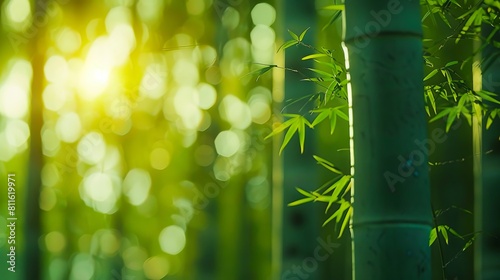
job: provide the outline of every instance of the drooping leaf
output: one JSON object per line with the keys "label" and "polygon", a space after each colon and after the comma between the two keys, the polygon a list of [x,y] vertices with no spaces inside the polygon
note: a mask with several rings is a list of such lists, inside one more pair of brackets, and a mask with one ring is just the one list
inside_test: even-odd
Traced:
{"label": "drooping leaf", "polygon": [[350,206],[347,211],[343,221],[342,226],[339,233],[338,238],[340,238],[342,236],[345,229],[347,225],[350,221],[350,219],[352,214],[353,208]]}
{"label": "drooping leaf", "polygon": [[336,114],[337,115],[343,119],[347,121],[349,121],[349,119],[347,115],[342,111],[341,112],[340,108],[343,108],[347,106],[338,106],[340,107],[336,107],[335,106],[334,111]]}
{"label": "drooping leaf", "polygon": [[463,240],[464,238],[457,232],[452,228],[448,226],[446,226],[448,231],[455,236]]}
{"label": "drooping leaf", "polygon": [[446,132],[450,132],[449,131],[451,127],[451,126],[457,117],[459,116],[460,112],[457,107],[453,107],[448,116],[446,123]]}
{"label": "drooping leaf", "polygon": [[436,113],[436,105],[434,96],[432,90],[429,89],[425,92],[427,93],[426,95],[428,98],[432,108],[434,112],[435,115]]}
{"label": "drooping leaf", "polygon": [[336,125],[337,118],[337,114],[332,114],[330,117],[330,134],[332,135],[335,129]]}
{"label": "drooping leaf", "polygon": [[279,154],[281,154],[286,146],[290,141],[293,136],[298,129],[300,125],[295,119],[295,122],[289,127],[287,132],[284,137],[283,142],[280,148]]}
{"label": "drooping leaf", "polygon": [[438,228],[441,233],[442,234],[444,239],[447,245],[448,243],[449,245],[449,241],[448,234],[446,228],[446,226],[440,225]]}
{"label": "drooping leaf", "polygon": [[429,238],[429,246],[431,246],[433,244],[437,237],[437,232],[435,227],[431,230]]}
{"label": "drooping leaf", "polygon": [[314,159],[318,162],[317,163],[321,165],[327,169],[335,173],[343,175],[343,174],[339,169],[335,168],[334,164],[325,159],[315,155],[313,155]]}

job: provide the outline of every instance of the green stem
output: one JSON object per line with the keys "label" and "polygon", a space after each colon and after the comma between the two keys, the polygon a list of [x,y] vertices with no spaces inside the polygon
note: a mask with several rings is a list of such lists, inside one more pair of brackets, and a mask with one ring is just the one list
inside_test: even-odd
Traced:
{"label": "green stem", "polygon": [[444,262],[444,258],[441,240],[440,241],[439,234],[438,225],[437,221],[437,217],[435,213],[433,206],[431,202],[431,208],[433,217],[433,221],[436,231],[436,238],[438,242],[439,251],[441,263],[441,265],[443,280],[446,280],[445,267]]}

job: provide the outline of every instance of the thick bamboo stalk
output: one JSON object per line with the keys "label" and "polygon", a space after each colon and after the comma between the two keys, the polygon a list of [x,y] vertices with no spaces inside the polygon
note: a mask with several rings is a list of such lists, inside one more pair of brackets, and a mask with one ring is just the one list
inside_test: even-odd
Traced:
{"label": "thick bamboo stalk", "polygon": [[431,228],[430,193],[427,160],[428,150],[421,147],[428,143],[424,107],[423,86],[422,36],[419,1],[406,0],[348,0],[345,8],[347,65],[350,81],[349,85],[351,154],[352,174],[354,178],[353,196],[352,200],[354,211],[351,228],[353,243],[354,279],[431,279],[429,236]]}

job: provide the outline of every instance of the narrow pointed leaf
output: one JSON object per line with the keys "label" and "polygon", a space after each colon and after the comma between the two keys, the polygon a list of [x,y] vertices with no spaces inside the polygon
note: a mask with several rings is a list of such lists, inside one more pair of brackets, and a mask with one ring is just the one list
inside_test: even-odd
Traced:
{"label": "narrow pointed leaf", "polygon": [[343,221],[342,226],[339,233],[338,237],[339,239],[342,235],[347,225],[350,221],[351,216],[352,214],[353,208],[351,207],[349,207]]}
{"label": "narrow pointed leaf", "polygon": [[314,54],[308,55],[302,58],[302,60],[306,60],[318,58],[322,57],[326,57],[329,55],[321,53],[318,53]]}
{"label": "narrow pointed leaf", "polygon": [[439,69],[435,69],[429,73],[423,80],[423,81],[427,81],[428,80],[437,74],[438,70]]}
{"label": "narrow pointed leaf", "polygon": [[327,10],[332,10],[343,11],[345,9],[345,5],[341,4],[337,5],[329,5],[322,8],[322,9]]}
{"label": "narrow pointed leaf", "polygon": [[315,196],[313,194],[302,189],[297,187],[296,190],[301,194],[307,197],[310,197],[315,198]]}
{"label": "narrow pointed leaf", "polygon": [[299,124],[296,119],[295,121],[290,127],[285,135],[282,145],[280,149],[279,153],[280,155],[286,146],[290,141],[293,136],[298,129],[299,125]]}
{"label": "narrow pointed leaf", "polygon": [[288,204],[288,206],[295,206],[307,203],[312,201],[316,198],[312,197],[305,197],[307,198],[303,198],[295,201]]}
{"label": "narrow pointed leaf", "polygon": [[429,246],[431,246],[433,244],[437,237],[437,233],[436,228],[433,228],[430,233],[429,240]]}
{"label": "narrow pointed leaf", "polygon": [[307,29],[306,29],[299,35],[298,40],[301,41],[302,41],[305,35],[310,28],[309,26]]}
{"label": "narrow pointed leaf", "polygon": [[296,41],[300,41],[299,40],[298,34],[297,36],[295,33],[288,29],[289,34],[293,37],[292,38],[296,40]]}

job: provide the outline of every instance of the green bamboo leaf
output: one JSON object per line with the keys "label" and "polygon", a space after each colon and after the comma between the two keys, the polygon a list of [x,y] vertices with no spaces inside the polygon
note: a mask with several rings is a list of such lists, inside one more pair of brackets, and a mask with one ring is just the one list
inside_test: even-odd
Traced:
{"label": "green bamboo leaf", "polygon": [[[341,110],[337,109],[339,107],[335,108],[334,109],[334,110],[336,114],[337,115],[343,119],[347,121],[349,121],[349,119],[347,115],[343,112]],[[340,107],[344,107],[346,106],[342,106]]]}
{"label": "green bamboo leaf", "polygon": [[335,130],[337,118],[337,114],[332,114],[330,117],[330,132],[332,136],[334,131]]}
{"label": "green bamboo leaf", "polygon": [[461,109],[461,108],[465,106],[466,103],[470,101],[470,95],[466,93],[461,96],[457,105],[457,107]]}
{"label": "green bamboo leaf", "polygon": [[349,181],[350,181],[351,177],[350,175],[344,175],[339,181],[338,187],[333,190],[332,196],[339,197],[340,193]]}
{"label": "green bamboo leaf", "polygon": [[319,74],[325,77],[334,77],[334,74],[323,71],[318,69],[312,68],[306,68],[309,70]]}
{"label": "green bamboo leaf", "polygon": [[[334,191],[330,197],[330,200],[325,210],[325,214],[329,210],[332,204],[338,200],[340,192],[344,187],[346,183],[350,180],[351,176],[347,175],[344,175],[343,177],[336,182],[322,194],[325,194],[333,190]],[[350,185],[349,183],[348,188]]]}
{"label": "green bamboo leaf", "polygon": [[451,126],[457,117],[459,116],[460,112],[457,107],[454,107],[448,116],[446,123],[446,132],[450,132],[449,131],[451,127]]}
{"label": "green bamboo leaf", "polygon": [[281,154],[284,149],[286,146],[290,141],[293,136],[298,129],[300,125],[298,121],[299,120],[295,118],[293,124],[289,127],[287,132],[284,137],[283,142],[280,148],[279,154]]}
{"label": "green bamboo leaf", "polygon": [[431,246],[433,244],[437,237],[437,233],[436,228],[433,228],[430,233],[429,240],[429,246]]}
{"label": "green bamboo leaf", "polygon": [[310,28],[309,26],[307,29],[306,29],[299,35],[298,40],[301,41],[302,41],[305,35]]}
{"label": "green bamboo leaf", "polygon": [[452,234],[457,237],[463,240],[464,238],[457,232],[452,228],[448,226],[446,226],[447,230]]}
{"label": "green bamboo leaf", "polygon": [[300,41],[298,35],[293,32],[292,31],[288,29],[289,34],[291,35],[294,40],[295,38],[295,41]]}
{"label": "green bamboo leaf", "polygon": [[464,246],[462,249],[462,252],[466,250],[472,245],[475,238],[475,236],[473,237],[469,240],[468,241]]}
{"label": "green bamboo leaf", "polygon": [[315,54],[311,54],[306,56],[302,58],[302,60],[306,60],[318,58],[322,57],[326,57],[329,55],[321,53],[317,53]]}
{"label": "green bamboo leaf", "polygon": [[[329,223],[329,222],[335,218],[337,223],[341,220],[343,213],[350,205],[349,204],[347,201],[343,200],[340,203],[340,207],[324,222],[322,226],[324,226]],[[347,204],[345,203],[347,202]]]}
{"label": "green bamboo leaf", "polygon": [[328,78],[316,77],[312,77],[314,78],[307,78],[301,79],[302,81],[317,82],[322,82],[336,80],[332,77]]}
{"label": "green bamboo leaf", "polygon": [[344,194],[343,192],[342,197],[346,195],[351,189],[353,184],[353,180],[350,180],[348,185],[344,191]]}
{"label": "green bamboo leaf", "polygon": [[295,119],[292,118],[288,120],[281,124],[276,128],[269,134],[264,138],[265,140],[273,136],[278,134],[286,129],[290,126],[295,122]]}
{"label": "green bamboo leaf", "polygon": [[339,170],[334,167],[333,163],[332,163],[327,160],[315,155],[313,155],[314,158],[317,162],[319,164],[331,171],[335,173],[343,175],[343,173]]}
{"label": "green bamboo leaf", "polygon": [[310,197],[315,198],[315,196],[311,193],[300,188],[296,187],[296,190],[301,194],[307,197]]}
{"label": "green bamboo leaf", "polygon": [[445,68],[451,67],[452,66],[458,64],[458,61],[450,61],[452,62],[448,62],[445,66]]}
{"label": "green bamboo leaf", "polygon": [[316,202],[316,201],[328,203],[329,202],[331,198],[330,196],[319,195],[317,196],[316,197],[314,201]]}
{"label": "green bamboo leaf", "polygon": [[423,81],[427,81],[428,80],[437,74],[438,70],[439,69],[435,69],[429,73],[423,80]]}
{"label": "green bamboo leaf", "polygon": [[443,110],[431,119],[430,122],[433,122],[447,115],[452,111],[453,107],[448,107],[450,108],[447,108]]}
{"label": "green bamboo leaf", "polygon": [[277,53],[281,50],[284,50],[290,47],[298,44],[299,42],[295,40],[290,40],[286,42],[278,48]]}
{"label": "green bamboo leaf", "polygon": [[493,122],[497,114],[497,111],[495,110],[493,110],[488,116],[486,124],[486,129],[489,129]]}
{"label": "green bamboo leaf", "polygon": [[441,233],[442,234],[444,239],[447,245],[449,243],[448,234],[445,226],[441,225],[438,228]]}
{"label": "green bamboo leaf", "polygon": [[440,13],[439,14],[440,17],[446,25],[450,28],[451,28],[451,25],[445,15],[446,14]]}
{"label": "green bamboo leaf", "polygon": [[322,226],[324,227],[327,224],[332,220],[338,217],[339,216],[339,212],[338,210],[332,214],[323,224]]}
{"label": "green bamboo leaf", "polygon": [[460,40],[467,32],[473,24],[476,25],[479,19],[479,23],[481,22],[483,13],[485,11],[481,8],[480,8],[476,10],[475,10],[469,18],[464,25],[464,26],[461,31],[458,35],[457,40],[456,38],[455,43],[458,43]]}
{"label": "green bamboo leaf", "polygon": [[256,78],[257,82],[259,78],[264,74],[274,68],[278,66],[276,65],[270,65],[265,67],[264,67],[251,72],[248,74],[257,74],[257,80]]}
{"label": "green bamboo leaf", "polygon": [[476,91],[477,96],[478,95],[484,100],[498,104],[500,104],[500,101],[492,97],[497,95],[494,93],[483,90],[479,90],[481,91]]}
{"label": "green bamboo leaf", "polygon": [[341,17],[342,13],[342,11],[341,10],[337,10],[332,16],[327,24],[324,25],[322,29],[323,31],[327,29],[330,26],[338,19]]}
{"label": "green bamboo leaf", "polygon": [[330,10],[343,11],[345,9],[345,5],[341,4],[337,5],[329,5],[322,8],[322,9],[326,10]]}
{"label": "green bamboo leaf", "polygon": [[321,109],[318,115],[315,119],[312,124],[313,127],[320,123],[321,122],[325,119],[330,116],[331,112],[331,110],[327,109]]}
{"label": "green bamboo leaf", "polygon": [[339,233],[338,237],[339,239],[342,235],[346,227],[350,220],[352,213],[353,210],[352,207],[349,206],[349,207],[345,216],[344,215],[344,220],[342,224],[342,226]]}
{"label": "green bamboo leaf", "polygon": [[436,110],[436,105],[434,96],[432,90],[429,89],[425,92],[427,92],[427,96],[431,104],[432,109],[433,108],[434,113],[435,115],[437,111]]}
{"label": "green bamboo leaf", "polygon": [[305,197],[307,198],[303,198],[295,201],[288,204],[288,206],[295,206],[310,202],[314,200],[316,198],[312,197]]}

